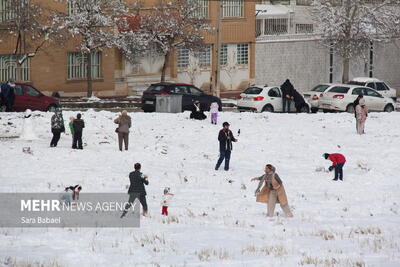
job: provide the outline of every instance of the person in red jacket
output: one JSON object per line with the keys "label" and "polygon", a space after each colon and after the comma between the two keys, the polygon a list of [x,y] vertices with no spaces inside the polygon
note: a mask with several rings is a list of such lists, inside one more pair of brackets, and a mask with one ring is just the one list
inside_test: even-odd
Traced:
{"label": "person in red jacket", "polygon": [[324,153],[323,156],[326,160],[328,160],[332,161],[333,165],[329,167],[329,171],[335,170],[335,176],[333,180],[336,181],[339,179],[342,181],[343,181],[343,167],[346,161],[346,159],[343,154],[338,153],[328,154],[329,153]]}

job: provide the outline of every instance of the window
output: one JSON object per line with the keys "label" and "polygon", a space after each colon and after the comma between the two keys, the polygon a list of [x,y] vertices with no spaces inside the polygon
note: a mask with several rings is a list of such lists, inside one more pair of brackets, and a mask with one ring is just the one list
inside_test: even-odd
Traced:
{"label": "window", "polygon": [[69,16],[74,14],[77,13],[78,9],[76,2],[76,0],[67,0],[67,13]]}
{"label": "window", "polygon": [[22,12],[21,14],[22,9],[21,8],[27,4],[28,0],[11,1],[9,0],[0,0],[0,22],[7,22],[11,21],[19,16],[23,16]]}
{"label": "window", "polygon": [[373,83],[369,83],[365,86],[372,88],[372,89],[376,89],[375,84],[376,83],[371,82]]}
{"label": "window", "polygon": [[268,93],[268,96],[273,97],[281,97],[281,93],[279,89],[280,88],[275,87],[275,88],[270,89]]}
{"label": "window", "polygon": [[364,92],[364,88],[356,88],[354,89],[353,90],[352,95],[362,95],[366,94]]}
{"label": "window", "polygon": [[190,56],[189,49],[185,48],[179,48],[178,51],[177,60],[177,64],[178,68],[184,68],[188,66],[189,64],[189,58]]}
{"label": "window", "polygon": [[223,7],[222,14],[223,17],[243,17],[244,15],[244,0],[222,0]]}
{"label": "window", "polygon": [[178,85],[177,85],[173,87],[171,91],[172,93],[181,94],[187,94],[187,90],[186,86]]}
{"label": "window", "polygon": [[228,60],[228,53],[227,44],[222,44],[220,50],[220,65],[226,65]]}
{"label": "window", "polygon": [[195,12],[197,17],[202,18],[208,18],[209,16],[209,0],[197,0],[198,4],[198,10]]}
{"label": "window", "polygon": [[348,87],[344,87],[336,86],[338,87],[334,87],[328,92],[331,93],[340,93],[344,94],[348,92],[349,90],[349,88]]}
{"label": "window", "polygon": [[199,65],[202,67],[207,67],[211,66],[211,46],[207,46],[205,49],[197,53],[197,55],[199,59]]}
{"label": "window", "polygon": [[313,0],[296,0],[296,5],[310,6],[312,4]]}
{"label": "window", "polygon": [[296,24],[296,34],[302,34],[313,33],[314,29],[313,24]]}
{"label": "window", "polygon": [[351,81],[346,84],[354,85],[365,86],[365,83],[363,82]]}
{"label": "window", "polygon": [[274,35],[287,34],[288,32],[288,18],[272,18],[270,19],[265,19],[264,28],[264,34],[267,35]]}
{"label": "window", "polygon": [[192,95],[199,96],[203,95],[203,92],[200,90],[192,86],[190,86],[189,88],[188,86],[189,93]]}
{"label": "window", "polygon": [[373,90],[369,89],[366,89],[366,95],[368,96],[377,97],[381,97],[381,95],[377,92]]}
{"label": "window", "polygon": [[15,95],[22,96],[23,94],[22,88],[21,85],[16,85],[14,88]]}
{"label": "window", "polygon": [[319,85],[315,87],[310,91],[319,92],[325,92],[325,90],[329,88],[329,85]]}
{"label": "window", "polygon": [[6,81],[11,78],[12,78],[18,81],[29,81],[30,79],[30,58],[27,58],[21,66],[18,62],[18,60],[23,56],[19,55],[0,55],[0,81]]}
{"label": "window", "polygon": [[164,85],[152,85],[146,90],[148,91],[155,92],[159,92],[164,91],[165,87]]}
{"label": "window", "polygon": [[251,88],[247,88],[244,92],[244,94],[251,94],[256,95],[260,94],[263,90],[262,88],[254,87],[249,87]]}
{"label": "window", "polygon": [[248,64],[248,44],[237,44],[237,64],[244,65]]}
{"label": "window", "polygon": [[[87,55],[80,52],[67,52],[68,61],[68,65],[67,78],[70,79],[87,79]],[[91,52],[91,75],[93,79],[101,78],[101,52]]]}
{"label": "window", "polygon": [[377,83],[376,84],[376,90],[381,91],[389,90],[384,83],[380,82],[379,82]]}
{"label": "window", "polygon": [[41,93],[39,92],[35,89],[30,86],[24,86],[26,91],[26,93],[28,96],[37,97],[41,96]]}

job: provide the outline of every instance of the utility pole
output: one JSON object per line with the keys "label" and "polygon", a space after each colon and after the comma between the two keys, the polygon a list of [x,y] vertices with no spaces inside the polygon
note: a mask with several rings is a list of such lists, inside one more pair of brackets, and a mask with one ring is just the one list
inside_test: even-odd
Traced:
{"label": "utility pole", "polygon": [[222,33],[221,35],[222,25],[222,19],[223,5],[223,1],[218,1],[219,3],[217,20],[216,31],[216,66],[214,78],[214,83],[213,88],[214,90],[213,95],[220,97],[220,59],[221,43],[221,39]]}

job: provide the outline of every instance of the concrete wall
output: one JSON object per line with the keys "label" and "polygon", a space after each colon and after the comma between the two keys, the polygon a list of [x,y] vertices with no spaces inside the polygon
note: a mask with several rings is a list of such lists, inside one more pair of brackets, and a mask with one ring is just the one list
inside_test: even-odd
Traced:
{"label": "concrete wall", "polygon": [[[281,85],[285,79],[289,78],[297,89],[302,91],[310,89],[319,83],[329,82],[329,69],[330,65],[329,56],[329,50],[321,46],[317,40],[311,40],[307,41],[290,41],[268,42],[256,42],[256,84]],[[383,80],[400,92],[400,40],[395,43],[381,44],[375,44],[374,49],[373,77]],[[364,56],[357,58],[351,60],[350,73],[350,78],[369,76],[369,51],[366,51]],[[341,83],[342,74],[342,58],[334,54],[333,63],[333,82]]]}

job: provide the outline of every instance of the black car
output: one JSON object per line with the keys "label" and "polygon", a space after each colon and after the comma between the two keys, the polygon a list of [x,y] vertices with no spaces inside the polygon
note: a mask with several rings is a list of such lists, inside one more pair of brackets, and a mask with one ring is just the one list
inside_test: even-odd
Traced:
{"label": "black car", "polygon": [[218,97],[206,94],[201,90],[194,86],[190,84],[176,83],[157,83],[151,85],[147,90],[143,92],[142,103],[142,110],[145,112],[154,112],[156,104],[156,95],[170,95],[168,94],[175,95],[177,94],[182,95],[182,110],[185,111],[186,110],[191,111],[195,108],[193,104],[195,100],[200,101],[201,109],[205,111],[209,111],[212,102],[217,102],[219,105],[219,110],[222,111],[222,102]]}

